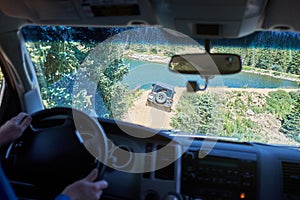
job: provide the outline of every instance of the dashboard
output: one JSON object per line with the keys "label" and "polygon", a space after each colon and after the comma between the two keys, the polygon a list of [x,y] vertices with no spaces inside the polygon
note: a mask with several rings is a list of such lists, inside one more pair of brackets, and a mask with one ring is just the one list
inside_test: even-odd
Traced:
{"label": "dashboard", "polygon": [[[162,148],[163,145],[168,147],[164,153],[156,153],[139,161],[144,167],[152,164],[153,168],[159,163],[174,161],[160,169],[144,173],[129,173],[111,169],[105,174],[105,178],[110,182],[110,187],[105,193],[104,197],[114,196],[116,194],[120,195],[124,199],[143,199],[147,200],[166,199],[198,200],[203,199],[295,199],[300,199],[300,194],[298,187],[300,184],[300,158],[299,149],[291,147],[286,147],[268,145],[256,143],[240,143],[224,141],[217,141],[214,145],[211,151],[207,152],[203,148],[206,142],[202,139],[194,139],[190,142],[182,142],[180,139],[168,136],[168,132],[161,132],[146,140],[141,138],[131,137],[111,124],[103,124],[104,129],[106,127],[108,136],[113,140],[120,142],[132,151],[141,152],[150,152]],[[141,127],[136,127],[135,132],[145,132],[145,129]]]}
{"label": "dashboard", "polygon": [[[111,121],[104,119],[99,120],[105,132],[109,141],[107,166],[103,177],[109,182],[109,188],[105,190],[102,199],[109,200],[124,200],[128,199],[155,200],[190,200],[213,199],[225,200],[244,199],[300,199],[300,157],[299,148],[275,146],[256,143],[240,143],[220,140],[216,141],[207,141],[203,139],[171,136],[168,131],[161,131],[157,134],[155,130],[127,123]],[[41,199],[42,194],[33,195],[39,193],[39,188],[32,183],[18,178],[5,164],[7,160],[3,164],[7,174],[18,196],[22,199]],[[7,150],[1,150],[1,159],[14,157],[12,149],[8,152],[12,155],[7,155]],[[205,148],[206,142],[213,142],[210,151]],[[19,174],[26,172],[24,168]],[[58,173],[55,178],[63,175]],[[74,166],[74,168],[83,166],[83,165]],[[20,148],[20,142],[16,144]],[[13,166],[12,161],[9,166]]]}

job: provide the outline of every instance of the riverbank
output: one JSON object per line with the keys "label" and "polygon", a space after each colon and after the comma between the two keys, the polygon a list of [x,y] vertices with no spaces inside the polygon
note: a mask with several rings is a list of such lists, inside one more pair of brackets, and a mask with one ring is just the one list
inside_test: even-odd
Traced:
{"label": "riverbank", "polygon": [[[300,83],[300,77],[299,75],[297,79],[296,77],[297,75],[287,74],[287,76],[285,76],[281,73],[279,71],[279,75],[273,74],[277,72],[275,71],[264,71],[266,72],[260,71],[260,69],[257,70],[253,69],[247,69],[245,70],[241,70],[244,72],[255,74],[269,76],[275,78],[287,80],[292,81],[299,83]],[[295,77],[289,77],[291,76],[295,76]]]}
{"label": "riverbank", "polygon": [[127,59],[131,59],[139,61],[152,62],[154,63],[167,64],[170,62],[170,57],[166,56],[153,55],[149,54],[137,54],[133,53],[135,54],[126,54],[125,57]]}
{"label": "riverbank", "polygon": [[[133,53],[129,53],[131,54],[126,54],[125,57],[126,59],[130,59],[138,61],[150,62],[162,64],[166,64],[167,65],[170,61],[170,57],[166,56],[156,55],[149,54]],[[275,78],[281,79],[283,80],[287,80],[299,83],[300,85],[300,76],[297,77],[297,75],[287,74],[286,76],[282,73],[276,74],[276,71],[266,71],[264,72],[260,69],[242,69],[242,72],[250,73],[255,74],[269,76]],[[296,77],[291,77],[291,76],[295,76]]]}

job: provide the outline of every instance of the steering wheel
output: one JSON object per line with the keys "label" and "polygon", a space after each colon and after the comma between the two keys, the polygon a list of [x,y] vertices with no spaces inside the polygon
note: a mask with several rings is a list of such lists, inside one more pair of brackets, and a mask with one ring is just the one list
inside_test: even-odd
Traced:
{"label": "steering wheel", "polygon": [[16,181],[35,185],[40,189],[40,193],[54,196],[59,192],[67,185],[88,175],[93,168],[97,167],[99,172],[98,179],[101,179],[104,173],[107,160],[108,145],[105,132],[97,120],[93,118],[81,111],[74,109],[62,107],[54,107],[56,108],[42,110],[32,114],[32,121],[30,126],[28,127],[20,138],[11,144],[6,153],[6,168],[8,179]]}

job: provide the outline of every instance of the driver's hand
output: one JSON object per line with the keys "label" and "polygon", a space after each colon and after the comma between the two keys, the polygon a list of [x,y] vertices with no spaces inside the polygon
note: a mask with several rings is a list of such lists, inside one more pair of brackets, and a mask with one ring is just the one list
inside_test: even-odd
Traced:
{"label": "driver's hand", "polygon": [[16,116],[9,120],[4,124],[0,127],[0,145],[2,145],[10,142],[18,138],[23,134],[24,130],[28,127],[31,122],[32,119],[31,118],[27,113],[21,112]]}
{"label": "driver's hand", "polygon": [[69,196],[72,200],[99,200],[102,194],[102,190],[108,187],[108,185],[107,181],[103,180],[95,182],[94,182],[98,176],[98,169],[93,169],[90,174],[84,178],[80,180],[75,182],[72,184],[68,186],[63,190],[62,194]]}

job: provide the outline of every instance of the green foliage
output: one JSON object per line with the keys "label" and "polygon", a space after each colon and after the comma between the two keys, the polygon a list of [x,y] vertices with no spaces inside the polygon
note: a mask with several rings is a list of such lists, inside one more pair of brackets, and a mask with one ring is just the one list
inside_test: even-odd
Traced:
{"label": "green foliage", "polygon": [[[129,72],[129,65],[125,63],[122,52],[122,49],[117,47],[117,45],[109,43],[103,43],[98,46],[92,51],[91,51],[82,64],[81,69],[85,74],[89,80],[97,85],[97,91],[99,95],[96,101],[99,101],[99,97],[104,105],[96,105],[96,113],[100,116],[111,117],[119,119],[126,112],[128,107],[125,96],[128,92],[128,86],[126,85],[120,84],[120,82],[123,78],[123,76]],[[102,107],[105,106],[105,109],[98,107]]]}
{"label": "green foliage", "polygon": [[[46,108],[49,108],[57,106],[66,106],[70,107],[71,103],[71,93],[66,86],[63,86],[64,83],[56,84],[57,81],[64,80],[63,82],[68,79],[71,74],[75,72],[79,64],[79,60],[74,53],[71,49],[75,48],[73,44],[62,42],[27,42],[26,45],[32,60],[34,67],[35,67],[37,76],[40,86],[43,102]],[[67,55],[67,52],[73,53],[72,55]]]}
{"label": "green foliage", "polygon": [[297,91],[293,91],[289,93],[289,94],[294,101],[294,105],[295,109],[299,109],[300,111],[300,91],[299,90]]}
{"label": "green foliage", "polygon": [[293,108],[292,106],[294,101],[293,100],[290,95],[286,91],[282,90],[276,90],[278,91],[269,92],[269,96],[267,98],[266,110],[271,113],[275,115],[276,117],[281,119],[285,118],[286,115],[291,112]]}
{"label": "green foliage", "polygon": [[273,65],[271,69],[271,70],[279,72],[282,72],[283,70],[283,68],[282,67],[277,65]]}
{"label": "green foliage", "polygon": [[276,76],[280,76],[282,74],[279,72],[273,72],[273,75]]}
{"label": "green foliage", "polygon": [[[125,96],[128,91],[128,86],[124,85],[119,82],[122,78],[124,74],[128,73],[128,66],[124,64],[122,60],[116,60],[112,65],[106,68],[103,72],[99,74],[98,85],[98,89],[105,104],[107,109],[107,117],[112,117],[118,119],[122,118],[123,114],[127,111],[128,105],[127,107],[127,102]],[[100,113],[101,116],[104,113]]]}
{"label": "green foliage", "polygon": [[175,129],[179,129],[184,131],[202,134],[207,133],[217,134],[219,130],[217,125],[221,125],[220,122],[221,108],[217,106],[219,100],[210,94],[206,93],[201,93],[196,94],[192,93],[184,93],[181,97],[177,107],[177,113],[176,117],[172,118],[171,122],[171,126],[175,128]]}
{"label": "green foliage", "polygon": [[[226,95],[226,109],[224,121],[223,134],[227,136],[239,138],[239,140],[244,141],[252,141],[259,140],[259,132],[260,128],[250,119],[249,119],[246,112],[252,110],[250,111],[254,112],[254,108],[259,108],[259,105],[253,105],[253,99],[252,94],[247,92],[227,92]],[[256,96],[256,98],[260,98],[260,96]]]}
{"label": "green foliage", "polygon": [[235,53],[240,54],[243,62],[243,70],[251,70],[251,67],[279,72],[282,72],[291,74],[300,75],[300,57],[299,50],[284,49],[262,48],[249,48],[227,47],[215,47],[212,52]]}
{"label": "green foliage", "polygon": [[152,54],[157,54],[158,52],[159,51],[155,48],[152,48],[151,51]]}
{"label": "green foliage", "polygon": [[300,110],[296,110],[298,111],[293,111],[292,113],[288,114],[284,120],[282,120],[282,126],[280,130],[282,132],[288,136],[289,137],[293,139],[298,142],[300,142]]}
{"label": "green foliage", "polygon": [[297,141],[298,142],[300,142],[300,91],[294,91],[296,92],[291,92],[289,93],[292,99],[294,100],[293,107],[292,111],[282,120],[282,126],[280,130],[280,131],[284,133],[289,137]]}
{"label": "green foliage", "polygon": [[263,107],[266,101],[266,95],[247,92],[227,92],[224,94],[216,94],[212,95],[207,93],[184,93],[179,102],[177,108],[177,114],[172,120],[171,124],[173,128],[182,130],[187,132],[200,133],[212,133],[215,135],[239,138],[240,141],[258,141],[267,140],[267,138],[262,138],[260,125],[253,121],[249,116],[254,116],[255,114],[265,112]]}
{"label": "green foliage", "polygon": [[79,64],[79,63],[75,55],[74,51],[72,51],[72,44],[70,44],[63,42],[55,42],[50,45],[51,46],[46,55],[46,58],[44,64],[44,74],[48,83],[53,83],[57,81],[63,77],[65,73],[66,74],[74,73]]}
{"label": "green foliage", "polygon": [[236,116],[234,117],[227,112],[230,112],[229,109],[226,113],[226,118],[225,116],[223,131],[224,131],[223,135],[237,138],[241,141],[260,141],[260,136],[259,132],[260,128],[252,121],[245,116]]}
{"label": "green foliage", "polygon": [[270,67],[271,62],[270,61],[270,57],[273,55],[268,54],[266,50],[264,49],[260,50],[262,51],[258,51],[256,57],[257,55],[257,61],[254,66],[257,68],[264,69],[269,69]]}
{"label": "green foliage", "polygon": [[[27,45],[33,61],[41,87],[42,98],[46,108],[58,106],[75,107],[79,109],[88,110],[92,108],[92,99],[95,94],[90,93],[95,91],[82,90],[74,92],[73,88],[76,87],[75,82],[75,75],[79,70],[85,74],[86,78],[96,85],[103,104],[101,108],[96,108],[100,116],[105,116],[110,117],[121,118],[128,107],[129,102],[124,97],[128,94],[128,89],[126,85],[119,84],[119,82],[128,71],[129,67],[122,58],[120,50],[112,46],[106,49],[97,49],[92,52],[88,52],[95,46],[91,44],[69,42],[37,42],[33,43],[29,42]],[[115,97],[119,97],[117,101]]]}
{"label": "green foliage", "polygon": [[253,69],[253,68],[249,66],[243,66],[243,68],[242,69],[246,71],[254,70]]}

